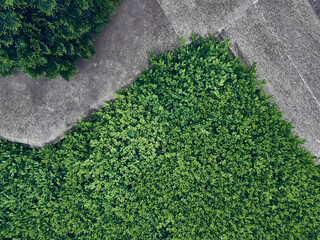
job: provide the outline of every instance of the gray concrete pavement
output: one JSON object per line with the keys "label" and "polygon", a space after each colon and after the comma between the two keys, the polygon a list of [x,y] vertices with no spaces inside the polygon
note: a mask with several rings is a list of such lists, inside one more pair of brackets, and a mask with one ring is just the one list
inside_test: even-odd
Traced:
{"label": "gray concrete pavement", "polygon": [[0,137],[24,143],[34,147],[40,147],[50,142],[54,143],[74,127],[75,123],[90,115],[94,111],[102,107],[104,102],[112,100],[115,92],[121,87],[125,87],[133,83],[144,69],[148,67],[148,51],[163,52],[180,46],[179,37],[184,36],[190,42],[191,32],[197,32],[206,37],[213,33],[223,38],[230,38],[231,50],[247,65],[257,62],[257,74],[259,79],[267,79],[264,93],[274,95],[270,102],[278,102],[279,111],[284,112],[284,119],[293,123],[294,129],[297,135],[308,140],[303,146],[314,155],[320,155],[320,68],[319,64],[320,50],[320,24],[319,19],[310,4],[307,0],[279,0],[275,1],[233,0],[226,1],[196,0],[123,0],[110,25],[106,26],[95,42],[97,53],[87,61],[79,60],[77,64],[79,68],[78,76],[67,82],[59,78],[53,81],[42,79],[36,81],[19,72],[8,78],[0,78]]}
{"label": "gray concrete pavement", "polygon": [[312,86],[312,93],[317,100],[320,108],[320,83],[319,79],[320,75],[320,66],[319,62],[320,58],[320,23],[316,15],[310,10],[310,6],[307,0],[275,1],[260,0],[255,5],[261,18],[265,22],[272,34],[283,47],[284,50],[290,61],[295,67],[296,71],[300,73],[302,80],[306,82],[306,86]]}

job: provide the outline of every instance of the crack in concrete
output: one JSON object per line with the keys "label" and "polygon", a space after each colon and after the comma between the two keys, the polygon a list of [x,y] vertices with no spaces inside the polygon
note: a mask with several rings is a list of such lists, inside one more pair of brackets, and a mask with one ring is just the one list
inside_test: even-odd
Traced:
{"label": "crack in concrete", "polygon": [[301,78],[311,94],[317,103],[320,109],[320,103],[309,87],[305,80],[301,74],[298,68],[295,64],[291,57],[289,57],[291,56],[287,54],[287,56],[291,62],[292,66],[293,65],[295,69],[298,73]]}
{"label": "crack in concrete", "polygon": [[232,19],[230,20],[232,21],[227,21],[228,23],[218,30],[218,31],[220,34],[222,30],[233,23],[234,21],[242,17],[242,14],[247,11],[250,7],[256,4],[259,0],[254,1],[256,2],[252,2],[252,4],[250,5],[242,12],[237,16]]}
{"label": "crack in concrete", "polygon": [[161,0],[156,0],[159,5],[159,6],[161,9],[164,15],[165,17],[166,15],[166,17],[175,33],[179,38],[180,36],[177,32],[175,28],[172,23],[172,22],[167,15],[161,6],[160,2],[159,1]]}

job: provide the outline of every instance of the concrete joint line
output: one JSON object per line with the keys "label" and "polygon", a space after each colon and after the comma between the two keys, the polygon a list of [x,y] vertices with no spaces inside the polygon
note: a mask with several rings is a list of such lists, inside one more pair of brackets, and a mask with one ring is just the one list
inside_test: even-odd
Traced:
{"label": "concrete joint line", "polygon": [[166,17],[170,23],[170,24],[174,31],[177,36],[180,37],[180,36],[177,32],[175,28],[172,24],[172,22],[166,14],[162,7],[161,6],[160,2],[158,1],[160,0],[157,0],[157,2],[159,5],[159,6],[161,9],[163,13]]}
{"label": "concrete joint line", "polygon": [[234,21],[232,20],[229,24],[225,25],[221,28],[217,31],[220,32],[226,27]]}
{"label": "concrete joint line", "polygon": [[[300,71],[297,66],[296,66],[294,62],[287,52],[285,48],[284,47],[284,51],[289,60],[291,64],[299,75],[302,80],[307,88],[311,94],[312,96],[315,100],[316,101],[319,108],[320,110],[320,103],[319,101],[313,93],[305,80],[302,75]],[[267,23],[267,21],[263,15],[259,10],[256,5],[254,5],[257,10],[260,14],[264,22],[265,22],[269,29],[272,34],[281,45],[281,40],[279,38],[272,29]],[[257,2],[259,0],[255,1]]]}
{"label": "concrete joint line", "polygon": [[287,56],[289,59],[291,63],[294,67],[295,69],[298,73],[301,78],[309,91],[313,97],[316,101],[320,109],[320,103],[309,87],[305,80],[301,74],[299,70],[294,63],[294,62],[290,56],[290,55],[287,54]]}
{"label": "concrete joint line", "polygon": [[239,14],[240,15],[234,18],[226,24],[221,28],[218,30],[219,33],[225,28],[230,25],[236,20],[242,17],[242,13],[246,12],[251,6],[256,4],[259,0],[254,1],[251,5],[250,5],[242,12]]}
{"label": "concrete joint line", "polygon": [[260,0],[257,0],[253,2],[253,6],[254,5]]}

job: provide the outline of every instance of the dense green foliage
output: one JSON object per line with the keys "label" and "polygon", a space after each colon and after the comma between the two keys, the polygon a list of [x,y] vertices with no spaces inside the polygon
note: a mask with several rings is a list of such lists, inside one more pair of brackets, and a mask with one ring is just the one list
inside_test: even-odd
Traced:
{"label": "dense green foliage", "polygon": [[99,34],[104,24],[110,23],[110,17],[120,3],[120,0],[68,0],[64,1],[56,0],[0,0],[0,72],[1,76],[11,76],[14,70],[22,71],[33,78],[45,77],[51,79],[61,76],[66,80],[68,80],[76,75],[77,69],[75,65],[76,61],[80,58],[87,60],[96,52],[92,43],[92,33]]}
{"label": "dense green foliage", "polygon": [[107,104],[89,118],[77,124],[78,129],[71,132],[55,145],[49,145],[39,150],[31,149],[6,141],[0,141],[0,235],[11,239],[191,239],[320,239],[320,172],[314,164],[315,157],[300,146],[305,141],[294,135],[291,124],[281,119],[282,113],[277,111],[276,103],[271,105],[268,101],[273,95],[264,95],[263,88],[257,88],[263,82],[256,82],[255,66],[248,68],[242,65],[237,58],[231,57],[228,40],[220,42],[212,36],[207,40],[192,34],[192,44],[160,55],[151,54],[150,64],[153,68],[145,71],[131,87],[120,91],[115,102]]}

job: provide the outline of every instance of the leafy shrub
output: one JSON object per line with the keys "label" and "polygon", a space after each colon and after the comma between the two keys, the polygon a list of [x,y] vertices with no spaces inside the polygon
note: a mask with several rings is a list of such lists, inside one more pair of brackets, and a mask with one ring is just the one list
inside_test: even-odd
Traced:
{"label": "leafy shrub", "polygon": [[264,95],[259,85],[266,81],[256,82],[255,66],[248,68],[242,65],[238,58],[233,59],[228,51],[229,44],[228,40],[220,42],[212,36],[206,40],[193,33],[192,44],[160,55],[151,54],[150,64],[154,67],[143,72],[135,84],[116,95],[117,100],[76,125],[78,129],[70,133],[55,145],[48,145],[39,151],[6,141],[0,141],[0,225],[1,235],[9,239],[320,239],[320,175],[314,163],[315,157],[298,145],[306,142],[293,134],[291,123],[282,120],[275,103],[271,105],[267,101],[273,95]]}
{"label": "leafy shrub", "polygon": [[19,70],[24,72],[36,79],[43,76],[49,79],[53,79],[60,75],[66,80],[68,80],[76,75],[77,68],[75,67],[75,63],[79,58],[88,59],[95,53],[91,33],[99,34],[104,24],[110,23],[110,15],[114,13],[116,6],[120,5],[120,0],[75,0],[71,1],[41,0],[34,0],[14,1],[0,0],[0,74],[4,77],[12,75],[14,70]]}

